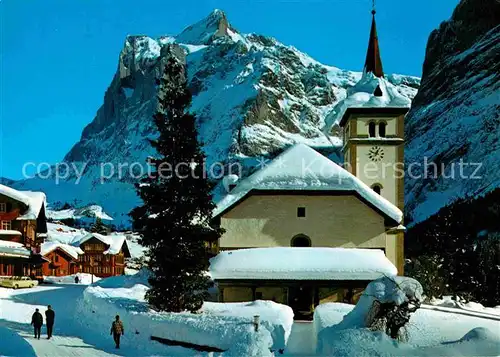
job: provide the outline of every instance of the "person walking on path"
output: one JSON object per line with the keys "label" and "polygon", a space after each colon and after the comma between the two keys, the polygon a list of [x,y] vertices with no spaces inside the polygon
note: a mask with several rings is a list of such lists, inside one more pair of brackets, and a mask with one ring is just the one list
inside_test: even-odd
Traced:
{"label": "person walking on path", "polygon": [[76,285],[77,284],[79,283],[79,277],[77,276],[76,275],[74,280]]}
{"label": "person walking on path", "polygon": [[113,335],[114,340],[116,345],[115,348],[119,349],[120,347],[120,339],[123,334],[124,336],[124,329],[122,321],[120,319],[119,315],[115,315],[115,321],[112,322],[110,335]]}
{"label": "person walking on path", "polygon": [[41,328],[43,324],[43,317],[38,308],[36,308],[35,312],[32,316],[31,326],[32,324],[34,327],[34,332],[35,338],[40,339]]}
{"label": "person walking on path", "polygon": [[48,336],[47,339],[50,339],[52,336],[54,322],[55,318],[55,313],[53,309],[52,311],[51,305],[48,305],[48,308],[46,312],[45,313],[46,318],[47,336]]}

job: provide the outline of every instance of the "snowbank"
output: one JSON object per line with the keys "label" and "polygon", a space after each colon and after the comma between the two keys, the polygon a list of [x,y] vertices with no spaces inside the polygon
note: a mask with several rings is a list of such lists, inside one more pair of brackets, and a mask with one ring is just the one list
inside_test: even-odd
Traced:
{"label": "snowbank", "polygon": [[[90,285],[92,282],[92,275],[87,273],[78,273],[70,275],[62,276],[48,276],[44,277],[44,283],[55,284],[75,284],[75,277],[78,276],[79,282],[78,284],[86,285]],[[98,277],[97,278],[94,274],[93,279],[94,283],[102,279]]]}
{"label": "snowbank", "polygon": [[[205,346],[216,347],[226,351],[227,355],[250,356],[271,356],[270,349],[285,348],[286,339],[289,334],[293,316],[290,308],[275,303],[259,301],[252,303],[229,304],[205,303],[200,313],[196,314],[186,313],[159,313],[150,309],[144,299],[147,288],[147,271],[142,271],[136,276],[121,276],[104,279],[86,289],[78,302],[75,314],[84,326],[108,334],[110,324],[115,314],[119,314],[124,322],[127,336],[123,343],[125,349],[129,345],[150,350],[151,346],[150,335]],[[254,314],[261,315],[261,327],[256,333],[252,323]]]}
{"label": "snowbank", "polygon": [[462,299],[454,300],[452,296],[444,296],[440,299],[432,298],[428,304],[431,306],[440,307],[461,309],[462,310],[472,312],[476,312],[482,314],[487,314],[494,315],[500,317],[500,306],[490,307],[485,307],[481,304],[476,302],[467,302]]}
{"label": "snowbank", "polygon": [[397,269],[387,258],[381,249],[326,248],[274,247],[272,248],[259,248],[243,249],[222,252],[210,260],[210,274],[213,279],[276,279],[311,280],[373,280],[385,275],[392,276],[397,275]]}
{"label": "snowbank", "polygon": [[0,356],[20,356],[21,352],[23,357],[37,356],[32,347],[28,341],[17,333],[10,329],[6,327],[0,326]]}
{"label": "snowbank", "polygon": [[314,311],[313,321],[315,334],[318,335],[319,332],[324,329],[331,326],[336,325],[341,322],[344,316],[349,313],[353,309],[354,305],[342,303],[325,303],[317,306]]}
{"label": "snowbank", "polygon": [[366,327],[367,318],[374,302],[377,301],[381,303],[393,303],[397,306],[409,301],[411,299],[418,302],[422,300],[423,289],[420,283],[414,279],[406,277],[396,276],[398,277],[384,277],[376,280],[369,283],[353,310],[344,317],[344,319],[335,327],[339,329],[362,328]]}
{"label": "snowbank", "polygon": [[290,335],[293,323],[293,319],[294,315],[293,311],[289,306],[276,303],[272,301],[266,301],[258,300],[253,302],[233,303],[223,303],[205,302],[202,308],[202,312],[217,316],[240,317],[247,321],[252,320],[254,315],[260,315],[261,324],[270,331],[273,342],[273,350],[284,349]]}
{"label": "snowbank", "polygon": [[498,321],[472,316],[466,316],[456,313],[419,309],[412,316],[407,329],[408,341],[404,343],[393,340],[383,333],[370,331],[365,328],[346,328],[340,324],[344,321],[344,315],[355,309],[354,305],[338,303],[326,303],[315,308],[314,325],[318,338],[317,354],[321,355],[350,356],[401,356],[405,355],[418,356],[497,356],[500,349],[500,334]]}
{"label": "snowbank", "polygon": [[367,329],[346,329],[344,330],[334,330],[329,335],[328,343],[322,345],[322,350],[317,352],[322,356],[395,356],[420,356],[424,357],[447,356],[497,356],[500,349],[500,340],[490,331],[486,329],[473,329],[460,339],[456,341],[451,341],[440,345],[425,347],[416,347],[408,344],[395,341],[382,332],[373,332]]}
{"label": "snowbank", "polygon": [[93,285],[100,287],[108,289],[125,288],[132,288],[136,285],[141,285],[149,287],[148,279],[149,279],[150,273],[146,268],[139,270],[136,274],[125,276],[114,276],[107,278],[103,279]]}

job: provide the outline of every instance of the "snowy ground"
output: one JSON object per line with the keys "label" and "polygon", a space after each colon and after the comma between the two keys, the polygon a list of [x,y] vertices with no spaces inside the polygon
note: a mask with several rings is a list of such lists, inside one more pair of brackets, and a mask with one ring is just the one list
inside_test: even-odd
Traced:
{"label": "snowy ground", "polygon": [[[92,287],[72,284],[62,285],[39,286],[32,289],[16,290],[0,288],[0,341],[9,341],[8,345],[0,342],[0,356],[218,356],[222,354],[196,352],[190,349],[166,346],[149,340],[148,327],[143,325],[138,317],[134,318],[125,315],[141,315],[140,310],[143,306],[140,302],[145,291],[139,283],[144,279],[139,277],[118,277],[102,280]],[[214,334],[197,323],[204,319],[191,314],[165,320],[165,316],[150,316],[149,323],[153,326],[167,327],[166,336],[175,335],[196,340],[210,338],[214,341],[218,340],[227,344],[232,341],[249,346],[262,345],[266,349],[271,338],[282,343],[276,336],[286,336],[286,347],[284,352],[285,356],[318,356],[316,349],[317,333],[338,324],[354,306],[346,304],[330,303],[318,307],[314,322],[290,322],[287,313],[277,308],[270,302],[219,304],[211,303],[204,307],[204,314],[213,322],[219,321],[222,326],[213,326]],[[500,322],[495,317],[485,318],[449,312],[421,309],[410,319],[409,344],[396,344],[384,336],[358,329],[335,335],[336,340],[328,339],[335,356],[367,356],[378,355],[391,356],[410,355],[430,356],[440,355],[459,356],[500,355]],[[42,340],[35,340],[32,336],[32,328],[29,323],[35,307],[45,312],[47,304],[52,304],[57,314],[53,340],[43,339],[46,329],[42,327]],[[262,335],[247,333],[244,340],[233,337],[252,327],[238,326],[234,321],[252,316],[257,310],[263,316],[272,311],[280,314],[273,319],[281,323],[262,322]],[[126,330],[121,349],[115,350],[108,328],[112,318],[118,312],[127,319],[125,325]],[[82,304],[85,290],[92,295],[92,302],[99,298],[104,301],[92,305],[96,310],[84,312]],[[467,342],[461,338],[477,326],[476,337],[469,334]],[[245,355],[262,356],[261,352],[250,349]],[[258,338],[251,339],[252,334]]]}
{"label": "snowy ground", "polygon": [[[74,314],[75,308],[74,302],[81,296],[86,286],[72,285],[59,285],[57,286],[39,286],[32,289],[20,290],[15,291],[10,289],[0,288],[0,341],[9,340],[8,344],[0,343],[0,356],[93,356],[142,356],[150,354],[140,350],[132,348],[116,350],[108,330],[104,332],[90,329],[84,330],[76,323]],[[46,329],[42,326],[42,340],[35,340],[32,336],[33,330],[30,325],[31,317],[36,307],[43,313],[46,309],[47,304],[51,304],[56,312],[56,320],[54,328],[54,339],[46,340]],[[199,355],[190,350],[178,347],[168,347],[152,341],[151,354],[173,356],[186,355]],[[109,312],[110,323],[115,312]],[[129,337],[125,334],[124,341]]]}

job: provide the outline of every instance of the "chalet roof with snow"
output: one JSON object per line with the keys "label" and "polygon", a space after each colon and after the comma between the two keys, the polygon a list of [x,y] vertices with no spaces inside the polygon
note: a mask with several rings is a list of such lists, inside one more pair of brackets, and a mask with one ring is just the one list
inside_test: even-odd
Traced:
{"label": "chalet roof with snow", "polygon": [[102,253],[105,254],[116,255],[123,249],[126,256],[130,256],[130,252],[127,244],[126,235],[113,234],[109,235],[104,235],[97,233],[89,233],[84,236],[77,242],[80,246],[87,241],[93,238],[97,239],[109,247]]}
{"label": "chalet roof with snow", "polygon": [[19,191],[4,185],[0,185],[0,195],[3,195],[21,203],[26,209],[21,215],[16,218],[18,220],[36,220],[44,209],[46,202],[46,196],[43,192],[25,191]]}
{"label": "chalet roof with snow", "polygon": [[84,254],[83,250],[81,248],[67,244],[62,243],[58,242],[48,241],[50,242],[45,242],[41,244],[41,249],[40,253],[43,257],[44,256],[55,250],[59,249],[63,251],[70,256],[76,260],[77,258],[78,260],[78,255]]}
{"label": "chalet roof with snow", "polygon": [[209,270],[211,277],[215,280],[373,280],[385,276],[397,276],[397,269],[388,259],[382,250],[374,249],[336,248],[324,248],[274,247],[272,248],[261,248],[241,249],[222,252],[210,260],[210,266]]}
{"label": "chalet roof with snow", "polygon": [[9,257],[13,257],[24,258],[28,259],[31,255],[31,251],[28,249],[21,243],[9,241],[5,241],[0,239],[0,257],[4,256]]}
{"label": "chalet roof with snow", "polygon": [[399,224],[403,218],[403,214],[397,207],[381,196],[376,193],[359,179],[338,165],[305,144],[296,144],[279,155],[268,165],[243,180],[218,203],[213,216],[218,216],[226,212],[253,193],[267,191],[284,191],[315,192],[326,191],[344,193],[351,193],[388,218]]}

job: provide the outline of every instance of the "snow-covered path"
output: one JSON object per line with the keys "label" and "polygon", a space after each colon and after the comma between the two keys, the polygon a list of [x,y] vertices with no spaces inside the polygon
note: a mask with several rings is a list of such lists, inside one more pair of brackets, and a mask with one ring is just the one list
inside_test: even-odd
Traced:
{"label": "snow-covered path", "polygon": [[[23,356],[96,356],[138,355],[136,351],[115,350],[111,336],[108,340],[92,339],[92,331],[81,331],[74,322],[74,316],[73,311],[76,299],[81,296],[83,289],[87,286],[58,286],[41,286],[31,289],[14,291],[9,289],[0,288],[0,340],[9,340],[9,346],[0,346],[0,355]],[[50,303],[56,312],[56,319],[53,339],[47,341],[45,325],[42,329],[42,335],[40,340],[34,339],[33,334],[33,329],[30,325],[31,317],[36,307],[43,313]]]}
{"label": "snow-covered path", "polygon": [[314,331],[314,327],[312,321],[294,321],[292,326],[292,330],[288,342],[287,347],[284,354],[288,356],[310,356],[315,355],[316,349],[316,337]]}
{"label": "snow-covered path", "polygon": [[54,336],[51,340],[47,340],[43,337],[39,340],[33,338],[33,336],[23,331],[18,334],[22,337],[31,345],[36,356],[50,357],[83,356],[81,357],[94,356],[100,357],[103,356],[118,356],[118,355],[105,352],[83,342],[80,338],[67,336]]}

